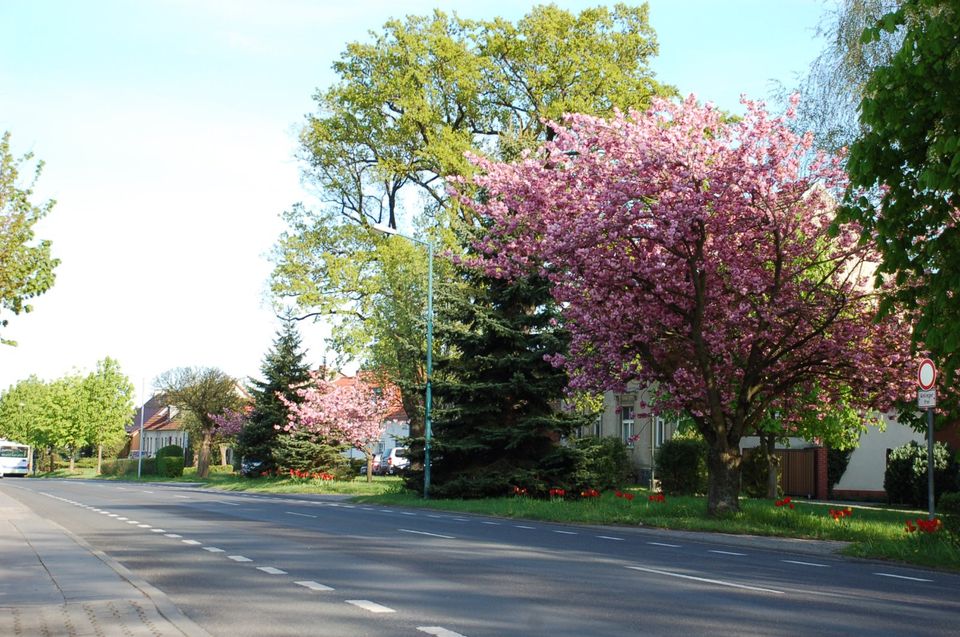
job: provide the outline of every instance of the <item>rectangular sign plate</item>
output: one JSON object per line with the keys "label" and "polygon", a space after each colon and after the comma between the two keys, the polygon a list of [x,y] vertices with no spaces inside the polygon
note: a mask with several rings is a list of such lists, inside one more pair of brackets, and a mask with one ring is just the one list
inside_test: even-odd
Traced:
{"label": "rectangular sign plate", "polygon": [[936,392],[935,388],[930,390],[918,390],[917,399],[918,408],[931,408],[936,406]]}

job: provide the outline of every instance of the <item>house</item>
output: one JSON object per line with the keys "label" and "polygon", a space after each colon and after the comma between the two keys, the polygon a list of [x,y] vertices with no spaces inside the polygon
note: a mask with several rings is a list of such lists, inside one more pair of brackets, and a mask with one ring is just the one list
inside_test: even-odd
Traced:
{"label": "house", "polygon": [[667,440],[671,439],[677,431],[678,423],[652,414],[650,408],[653,401],[652,388],[642,388],[635,382],[628,385],[627,391],[622,393],[606,392],[603,397],[603,409],[591,426],[582,428],[577,433],[577,437],[591,436],[619,438],[626,444],[630,460],[634,468],[634,474],[640,484],[651,484],[655,477],[654,461],[656,450]]}
{"label": "house", "polygon": [[[171,445],[177,445],[185,449],[189,448],[189,436],[178,416],[178,408],[163,403],[158,396],[154,396],[136,411],[133,422],[127,425],[126,430],[130,437],[128,449],[129,456],[137,456],[136,452],[141,451],[145,457],[153,457],[158,449]],[[142,445],[140,439],[141,425],[141,414],[143,436]]]}

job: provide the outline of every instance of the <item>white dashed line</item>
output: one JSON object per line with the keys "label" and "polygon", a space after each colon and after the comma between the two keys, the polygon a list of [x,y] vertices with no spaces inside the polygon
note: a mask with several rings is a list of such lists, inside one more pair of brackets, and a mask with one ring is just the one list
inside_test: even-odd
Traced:
{"label": "white dashed line", "polygon": [[417,627],[417,630],[437,637],[465,637],[464,635],[441,627]]}
{"label": "white dashed line", "polygon": [[415,516],[418,514],[411,512],[400,512],[401,515],[411,516]]}
{"label": "white dashed line", "polygon": [[698,577],[677,573],[655,569],[633,566],[627,566],[628,569],[684,579],[741,589],[776,594],[785,594],[784,592],[772,589],[757,587],[719,580]]}
{"label": "white dashed line", "polygon": [[259,570],[272,575],[283,575],[287,574],[287,572],[277,568],[273,567],[266,566],[264,567],[255,567]]}
{"label": "white dashed line", "polygon": [[147,524],[139,524],[138,527],[141,528],[151,528],[151,525]]}
{"label": "white dashed line", "polygon": [[901,579],[920,582],[933,582],[934,580],[906,576],[886,573],[874,573],[874,575],[893,578]]}
{"label": "white dashed line", "polygon": [[602,536],[595,536],[599,539],[609,540],[616,541],[624,541],[624,538],[610,536],[606,536],[600,535]]}
{"label": "white dashed line", "polygon": [[285,513],[290,515],[302,517],[313,518],[315,518],[319,517],[315,515],[305,514],[294,512],[287,511]]}
{"label": "white dashed line", "polygon": [[408,533],[440,538],[447,539],[457,539],[453,536],[450,536],[420,531],[404,529],[398,529],[398,531]]}
{"label": "white dashed line", "polygon": [[165,533],[165,537],[172,538],[181,538],[184,536],[177,534],[171,533],[167,533],[166,535]]}
{"label": "white dashed line", "polygon": [[218,500],[211,500],[212,503],[216,503],[225,505],[234,506],[241,506],[237,503],[235,503]]}
{"label": "white dashed line", "polygon": [[127,523],[133,525],[139,524],[139,521],[133,520],[128,520]]}
{"label": "white dashed line", "polygon": [[528,526],[522,525],[514,525],[514,528],[524,529],[531,530],[535,530],[535,527]]}
{"label": "white dashed line", "polygon": [[151,531],[155,533],[163,533],[167,532],[163,529],[157,528],[152,528]]}
{"label": "white dashed line", "polygon": [[554,533],[568,535],[578,535],[578,533],[570,531],[560,530],[553,530]]}
{"label": "white dashed line", "polygon": [[125,521],[129,519],[126,517],[120,517],[114,514],[115,515],[111,515],[111,517],[115,517],[116,519],[120,521]]}
{"label": "white dashed line", "polygon": [[501,523],[488,521],[481,521],[482,524],[489,525],[501,525]]}
{"label": "white dashed line", "polygon": [[203,547],[203,550],[213,553],[221,553],[225,552],[224,550],[216,547]]}
{"label": "white dashed line", "polygon": [[296,581],[295,584],[302,586],[311,590],[318,591],[333,591],[333,588],[313,581]]}
{"label": "white dashed line", "polygon": [[239,555],[229,555],[231,556],[227,556],[229,560],[230,559],[237,562],[249,562],[253,561],[249,558]]}
{"label": "white dashed line", "polygon": [[198,545],[202,544],[201,542],[196,540],[190,539],[185,539],[181,541],[183,542],[182,543],[190,545]]}
{"label": "white dashed line", "polygon": [[345,600],[346,603],[353,605],[373,613],[391,613],[396,612],[395,610],[368,600]]}
{"label": "white dashed line", "polygon": [[664,547],[675,548],[679,548],[682,546],[673,544],[657,542],[647,542],[648,545],[659,546]]}
{"label": "white dashed line", "polygon": [[184,499],[189,499],[189,497],[188,496],[178,495],[174,495],[174,497]]}
{"label": "white dashed line", "polygon": [[743,553],[727,551],[719,550],[709,550],[709,552],[717,554],[735,556],[745,556],[748,554]]}
{"label": "white dashed line", "polygon": [[817,567],[822,568],[830,568],[829,565],[814,563],[800,561],[790,560],[781,560],[782,562],[787,563],[805,566]]}

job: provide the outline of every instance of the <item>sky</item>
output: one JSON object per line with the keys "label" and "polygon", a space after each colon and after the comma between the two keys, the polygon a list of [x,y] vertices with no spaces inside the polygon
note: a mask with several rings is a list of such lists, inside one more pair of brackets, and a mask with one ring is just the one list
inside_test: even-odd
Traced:
{"label": "sky", "polygon": [[[0,346],[0,391],[33,374],[49,381],[74,371],[89,372],[106,356],[117,359],[140,393],[151,394],[151,380],[171,368],[186,366],[214,366],[238,378],[256,377],[280,326],[268,293],[269,251],[285,227],[279,215],[297,202],[314,203],[314,196],[301,184],[296,132],[314,108],[313,94],[336,81],[331,66],[350,41],[365,41],[390,18],[427,14],[437,7],[470,18],[502,17],[516,21],[538,3],[519,1],[452,2],[393,0],[0,0],[0,131],[10,131],[13,155],[31,152],[46,163],[33,202],[56,199],[52,213],[36,226],[37,237],[53,241],[53,255],[62,260],[53,289],[33,300],[34,312],[11,317],[3,335],[19,342],[18,347]],[[824,45],[815,32],[832,0],[651,0],[649,17],[661,50],[652,65],[659,80],[737,113],[740,95],[769,99],[775,80],[792,87]],[[323,324],[300,323],[310,365],[319,365],[325,357]],[[601,3],[559,0],[554,4],[575,12]]]}

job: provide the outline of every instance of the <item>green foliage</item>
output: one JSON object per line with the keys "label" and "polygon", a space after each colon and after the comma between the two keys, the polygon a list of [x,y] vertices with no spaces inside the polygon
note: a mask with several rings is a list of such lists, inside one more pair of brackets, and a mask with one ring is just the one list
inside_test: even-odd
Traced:
{"label": "green foliage", "polygon": [[159,448],[156,452],[154,457],[158,458],[165,457],[184,458],[184,449],[178,445],[170,445]]}
{"label": "green foliage", "polygon": [[702,439],[690,439],[674,438],[663,442],[655,455],[656,474],[660,481],[663,492],[670,495],[692,495],[704,492],[707,480],[706,456],[707,448]]}
{"label": "green foliage", "polygon": [[184,464],[184,459],[182,455],[178,457],[174,456],[158,456],[155,458],[156,474],[161,477],[166,477],[171,478],[183,476]]}
{"label": "green foliage", "polygon": [[341,467],[349,466],[349,460],[341,453],[346,447],[332,445],[321,436],[311,432],[298,429],[292,433],[278,435],[273,448],[273,458],[279,471],[286,472],[292,469],[310,472],[321,472],[336,473]]}
{"label": "green foliage", "polygon": [[851,146],[848,165],[852,183],[845,199],[844,218],[861,224],[864,240],[875,241],[883,257],[876,276],[893,280],[898,286],[891,289],[884,307],[889,311],[914,313],[913,336],[916,343],[933,354],[942,373],[943,387],[953,387],[960,360],[960,306],[955,299],[960,290],[960,228],[957,215],[960,199],[960,111],[955,107],[960,100],[960,8],[954,0],[904,0],[897,10],[883,17],[866,38],[871,39],[904,24],[902,45],[889,62],[874,69],[865,89],[860,111],[864,134]]}
{"label": "green foliage", "polygon": [[[511,282],[487,277],[463,267],[454,283],[442,285],[438,300],[437,335],[447,346],[436,362],[433,389],[437,408],[434,414],[435,453],[432,459],[432,492],[439,497],[478,497],[503,494],[514,486],[528,489],[528,493],[545,493],[551,488],[568,484],[575,464],[573,455],[558,450],[560,439],[586,418],[559,409],[567,382],[566,373],[545,361],[543,356],[565,351],[568,335],[556,326],[558,311],[544,279],[530,278]],[[415,490],[422,481],[422,473],[414,469],[408,475],[407,486]],[[422,458],[422,445],[411,443],[411,461],[415,467]]]}
{"label": "green foliage", "polygon": [[[43,167],[43,162],[38,162],[35,168],[33,180],[24,186],[19,183],[19,171],[22,164],[32,159],[32,154],[28,153],[17,159],[10,152],[10,132],[4,132],[0,139],[0,329],[7,327],[9,319],[2,314],[8,311],[14,315],[31,312],[33,307],[26,301],[46,292],[55,283],[54,271],[60,261],[51,256],[51,241],[34,242],[34,225],[48,214],[55,202],[50,200],[40,205],[31,202],[34,192],[34,187]],[[15,345],[15,341],[0,336],[0,344]]]}
{"label": "green foliage", "polygon": [[[902,503],[917,507],[925,507],[928,502],[927,448],[913,441],[907,444],[892,450],[888,456],[884,482],[884,487],[889,503]],[[939,499],[941,493],[957,490],[958,468],[945,445],[938,442],[934,448],[934,474],[935,498]]]}
{"label": "green foliage", "polygon": [[744,450],[741,462],[741,493],[752,498],[766,498],[768,493],[768,483],[770,468],[766,454],[759,448]]}
{"label": "green foliage", "polygon": [[262,470],[267,472],[277,465],[274,452],[279,432],[278,428],[287,424],[287,408],[279,401],[278,392],[291,402],[300,402],[300,398],[293,389],[309,380],[309,368],[304,359],[306,353],[302,350],[301,339],[294,321],[286,320],[275,338],[272,349],[266,354],[260,368],[264,380],[250,380],[250,390],[254,408],[246,425],[237,438],[237,451],[240,457],[259,460],[264,463]]}
{"label": "green foliage", "polygon": [[632,468],[626,445],[621,439],[614,437],[601,437],[589,436],[573,440],[573,446],[578,452],[576,471],[572,480],[574,489],[593,488],[604,490],[621,488],[630,482],[632,475]]}
{"label": "green foliage", "polygon": [[960,546],[960,492],[948,492],[941,495],[937,504],[937,508],[943,525],[943,529],[949,536],[955,545]]}
{"label": "green foliage", "polygon": [[[138,470],[138,465],[141,461],[137,459],[117,459],[103,462],[101,471],[103,475],[121,477],[136,477]],[[140,469],[141,475],[157,475],[157,458],[143,458]]]}

